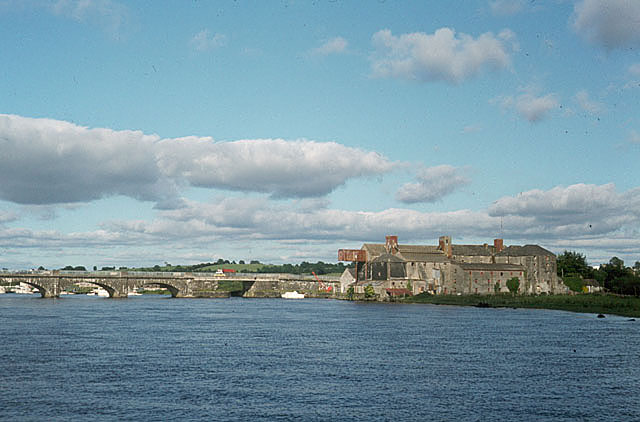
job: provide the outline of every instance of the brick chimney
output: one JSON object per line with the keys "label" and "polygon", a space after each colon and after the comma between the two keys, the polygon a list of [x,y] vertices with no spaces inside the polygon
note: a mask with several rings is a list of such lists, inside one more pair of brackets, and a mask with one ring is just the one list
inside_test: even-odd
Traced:
{"label": "brick chimney", "polygon": [[505,249],[504,248],[503,239],[494,239],[494,243],[495,253],[498,253]]}
{"label": "brick chimney", "polygon": [[439,249],[443,251],[448,258],[452,258],[452,250],[451,237],[449,236],[440,236],[439,239]]}
{"label": "brick chimney", "polygon": [[394,235],[387,235],[386,238],[386,242],[385,246],[387,253],[389,253],[395,255],[398,251],[398,237]]}

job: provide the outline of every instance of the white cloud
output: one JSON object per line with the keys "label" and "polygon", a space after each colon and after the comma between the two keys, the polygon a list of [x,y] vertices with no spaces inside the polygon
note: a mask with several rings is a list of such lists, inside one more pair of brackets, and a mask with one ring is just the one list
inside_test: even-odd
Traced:
{"label": "white cloud", "polygon": [[630,65],[628,69],[628,72],[632,75],[636,76],[640,76],[640,63],[635,63],[631,65]]}
{"label": "white cloud", "polygon": [[193,36],[189,42],[192,48],[198,51],[206,51],[214,49],[226,45],[226,36],[222,34],[217,33],[212,35],[208,29],[204,29],[199,32]]}
{"label": "white cloud", "polygon": [[610,50],[629,46],[640,45],[640,33],[639,29],[640,15],[640,2],[636,0],[584,0],[575,4],[572,24],[575,31],[592,43]]}
{"label": "white cloud", "polygon": [[386,234],[397,234],[403,243],[435,244],[439,235],[450,234],[458,244],[470,240],[485,242],[502,236],[507,244],[538,244],[555,251],[578,249],[589,253],[591,259],[607,259],[615,255],[627,260],[638,259],[640,224],[640,187],[619,194],[613,185],[578,185],[558,187],[546,191],[532,190],[513,197],[502,197],[487,210],[459,210],[440,212],[422,212],[408,209],[394,208],[373,212],[331,209],[321,200],[315,207],[308,201],[270,201],[265,198],[216,198],[209,203],[189,202],[181,209],[157,211],[157,219],[147,221],[141,220],[113,221],[103,224],[101,229],[89,232],[69,233],[0,227],[0,248],[19,250],[26,255],[36,249],[39,256],[50,256],[49,261],[59,263],[61,249],[66,254],[79,254],[91,249],[90,264],[104,260],[110,262],[124,246],[127,251],[126,262],[136,263],[162,260],[210,251],[213,256],[217,248],[224,249],[219,255],[229,257],[232,250],[236,256],[254,259],[289,257],[293,259],[304,255],[305,259],[335,259],[335,250],[340,247],[358,247],[364,242],[382,242]]}
{"label": "white cloud", "polygon": [[79,22],[88,23],[96,23],[104,28],[112,37],[117,37],[125,26],[129,13],[127,7],[120,3],[112,0],[58,0],[48,4],[54,14],[72,19]]}
{"label": "white cloud", "polygon": [[395,166],[384,157],[374,152],[369,152],[332,142],[318,142],[306,140],[290,141],[279,139],[242,140],[230,142],[214,142],[211,138],[187,138],[163,140],[159,145],[159,164],[171,177],[185,180],[193,186],[268,193],[278,197],[305,197],[326,195],[351,178],[385,174]]}
{"label": "white cloud", "polygon": [[417,182],[404,184],[396,193],[396,199],[404,203],[435,202],[452,193],[457,189],[470,183],[463,170],[449,165],[441,165],[433,167],[421,169],[416,176]]}
{"label": "white cloud", "polygon": [[412,33],[395,36],[388,30],[381,30],[373,35],[372,40],[376,50],[372,60],[372,68],[374,77],[392,77],[426,82],[435,81],[443,81],[453,84],[458,84],[481,73],[486,67],[495,71],[510,66],[510,50],[517,48],[514,43],[515,35],[509,30],[504,30],[497,37],[491,33],[482,34],[476,38],[462,33],[457,34],[454,30],[446,27],[436,30],[434,34]]}
{"label": "white cloud", "polygon": [[635,144],[640,144],[640,132],[639,134],[636,130],[632,130],[629,135],[629,137],[628,139],[630,143]]}
{"label": "white cloud", "polygon": [[280,139],[265,139],[216,142],[211,138],[190,137],[173,139],[161,139],[156,135],[146,135],[139,131],[116,131],[109,129],[92,129],[57,120],[29,118],[0,114],[0,190],[0,199],[23,204],[55,204],[88,201],[114,195],[123,195],[138,199],[156,201],[159,208],[180,206],[178,188],[187,185],[209,188],[266,193],[278,197],[311,197],[325,195],[353,178],[381,175],[392,170],[396,164],[377,153],[349,147],[333,142],[318,142],[307,140],[288,141]]}
{"label": "white cloud", "polygon": [[311,53],[314,55],[322,56],[326,56],[332,54],[344,53],[346,51],[348,44],[347,40],[341,37],[336,37],[327,41],[319,47],[312,50]]}
{"label": "white cloud", "polygon": [[494,0],[489,3],[491,10],[494,15],[501,16],[509,16],[514,15],[524,10],[526,4],[526,0]]}
{"label": "white cloud", "polygon": [[34,119],[11,115],[0,115],[0,174],[0,198],[23,204],[45,204],[88,201],[112,195],[124,195],[144,200],[162,200],[165,196],[167,181],[163,178],[152,154],[153,146],[158,139],[157,135],[146,135],[138,131],[116,131],[108,129],[90,129],[62,121],[47,119]]}
{"label": "white cloud", "polygon": [[8,211],[2,210],[0,210],[0,225],[4,223],[15,221],[19,218],[18,217],[16,213]]}
{"label": "white cloud", "polygon": [[585,236],[606,235],[628,228],[637,229],[640,219],[640,215],[637,211],[640,207],[640,187],[621,193],[617,192],[613,183],[598,185],[577,184],[566,187],[556,187],[547,191],[537,189],[522,193],[515,197],[504,197],[495,202],[489,209],[489,216],[512,216],[524,218],[529,220],[527,231],[541,235],[545,233],[549,236],[556,237],[561,236],[575,238],[580,238]]}
{"label": "white cloud", "polygon": [[581,91],[577,92],[575,96],[575,101],[577,102],[581,109],[591,114],[597,114],[601,112],[605,108],[601,103],[591,100],[587,91],[582,89]]}
{"label": "white cloud", "polygon": [[515,97],[511,96],[502,97],[499,101],[504,108],[509,109],[514,109],[522,117],[530,122],[535,123],[540,121],[547,117],[550,111],[558,106],[559,104],[557,95],[552,93],[545,95],[539,96],[531,92],[526,92]]}

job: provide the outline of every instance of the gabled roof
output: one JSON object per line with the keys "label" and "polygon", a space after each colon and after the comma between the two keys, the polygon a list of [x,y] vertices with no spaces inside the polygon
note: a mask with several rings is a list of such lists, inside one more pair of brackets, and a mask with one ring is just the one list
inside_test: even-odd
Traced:
{"label": "gabled roof", "polygon": [[553,253],[537,245],[532,245],[518,246],[512,245],[495,255],[498,256],[556,256]]}
{"label": "gabled roof", "polygon": [[[411,262],[441,262],[446,261],[446,257],[440,249],[439,251],[437,246],[407,245],[398,244],[397,248],[398,252],[395,256],[400,256],[403,260]],[[367,250],[369,260],[376,259],[374,258],[388,253],[384,244],[364,244],[362,249]]]}
{"label": "gabled roof", "polygon": [[469,256],[491,256],[494,251],[494,247],[487,245],[488,246],[480,245],[460,245],[452,244],[452,254],[460,256],[460,255]]}
{"label": "gabled roof", "polygon": [[389,253],[385,253],[381,255],[372,260],[372,262],[378,262],[397,263],[403,263],[406,261],[405,260],[396,255],[388,254]]}

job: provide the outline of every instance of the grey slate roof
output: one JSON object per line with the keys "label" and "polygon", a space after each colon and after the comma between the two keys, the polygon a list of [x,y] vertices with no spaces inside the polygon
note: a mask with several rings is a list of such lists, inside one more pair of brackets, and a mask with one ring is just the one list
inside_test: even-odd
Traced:
{"label": "grey slate roof", "polygon": [[[398,254],[396,255],[409,262],[443,262],[447,260],[446,256],[439,250],[437,246],[406,245],[398,244]],[[369,261],[373,257],[380,256],[387,253],[386,248],[384,244],[364,244],[362,248],[367,250],[369,255]]]}
{"label": "grey slate roof", "polygon": [[381,255],[372,260],[372,262],[388,262],[403,263],[406,261],[396,255],[388,254],[389,253],[385,253]]}
{"label": "grey slate roof", "polygon": [[428,263],[435,262],[446,262],[450,260],[442,252],[436,253],[413,253],[403,252],[399,254],[408,262],[430,262]]}
{"label": "grey slate roof", "polygon": [[460,266],[464,270],[469,270],[492,271],[523,271],[524,267],[520,265],[513,264],[485,263],[470,263],[454,262],[453,264]]}
{"label": "grey slate roof", "polygon": [[524,246],[509,246],[495,256],[556,256],[553,253],[537,245],[526,245]]}
{"label": "grey slate roof", "polygon": [[494,247],[487,245],[486,247],[483,245],[460,245],[452,244],[452,254],[457,256],[461,255],[470,256],[491,256],[494,251]]}

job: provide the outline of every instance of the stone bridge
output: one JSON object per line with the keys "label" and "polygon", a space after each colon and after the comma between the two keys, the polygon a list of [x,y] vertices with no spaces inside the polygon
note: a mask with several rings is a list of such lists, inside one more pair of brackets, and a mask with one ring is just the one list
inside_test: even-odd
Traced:
{"label": "stone bridge", "polygon": [[28,284],[39,291],[43,298],[57,297],[70,286],[80,283],[90,283],[106,290],[111,298],[127,298],[128,294],[146,286],[157,286],[167,288],[173,297],[210,297],[218,288],[220,281],[233,281],[242,283],[242,297],[279,297],[283,292],[295,290],[309,297],[334,297],[340,290],[339,278],[323,276],[318,277],[282,274],[232,273],[218,274],[214,273],[162,272],[98,271],[94,272],[74,271],[30,271],[28,272],[0,272],[0,280],[4,282],[20,282]]}

